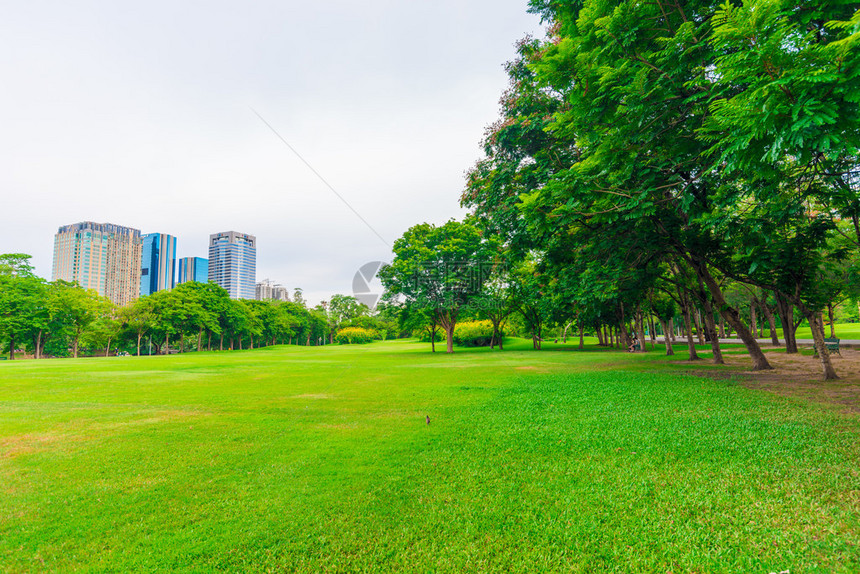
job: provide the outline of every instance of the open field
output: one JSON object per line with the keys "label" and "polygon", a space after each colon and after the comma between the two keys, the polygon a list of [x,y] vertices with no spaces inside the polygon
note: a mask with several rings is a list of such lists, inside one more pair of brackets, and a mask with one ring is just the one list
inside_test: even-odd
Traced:
{"label": "open field", "polygon": [[504,354],[483,349],[431,355],[426,345],[399,341],[356,347],[281,347],[242,352],[159,357],[3,362],[0,367],[0,563],[6,571],[84,570],[403,571],[738,572],[860,572],[860,418],[837,405],[771,393],[735,381],[701,376],[714,369],[651,353],[642,355],[548,344],[543,352],[531,352],[527,341],[511,342]]}

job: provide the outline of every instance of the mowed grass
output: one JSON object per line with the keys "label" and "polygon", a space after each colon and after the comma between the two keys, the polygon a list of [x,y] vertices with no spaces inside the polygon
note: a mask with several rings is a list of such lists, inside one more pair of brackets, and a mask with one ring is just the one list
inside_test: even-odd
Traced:
{"label": "mowed grass", "polygon": [[652,353],[643,356],[588,348],[585,352],[551,344],[535,353],[525,341],[511,343],[503,354],[483,349],[431,355],[426,345],[399,341],[356,347],[281,347],[242,352],[158,357],[0,362],[0,563],[5,571],[407,571],[716,572],[860,572],[860,425],[857,418],[821,404],[811,404],[692,374],[688,364]]}

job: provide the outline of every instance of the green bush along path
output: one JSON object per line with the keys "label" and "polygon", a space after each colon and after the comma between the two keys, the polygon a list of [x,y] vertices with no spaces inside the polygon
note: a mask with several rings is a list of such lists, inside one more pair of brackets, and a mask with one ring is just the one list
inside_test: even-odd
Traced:
{"label": "green bush along path", "polygon": [[733,380],[714,380],[691,373],[689,365],[653,354],[636,356],[589,347],[584,352],[549,344],[543,352],[528,351],[529,342],[514,340],[503,354],[478,348],[433,356],[423,343],[393,341],[362,346],[276,347],[253,351],[157,357],[4,362],[0,369],[0,563],[7,571],[213,571],[371,571],[772,572],[860,572],[860,426],[856,417],[827,406],[748,389]]}

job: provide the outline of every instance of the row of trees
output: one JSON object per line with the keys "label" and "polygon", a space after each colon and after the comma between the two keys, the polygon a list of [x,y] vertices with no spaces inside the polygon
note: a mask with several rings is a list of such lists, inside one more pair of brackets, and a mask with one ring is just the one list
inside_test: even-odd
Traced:
{"label": "row of trees", "polygon": [[338,295],[309,310],[301,298],[291,301],[232,300],[224,289],[213,283],[184,283],[169,291],[162,291],[140,298],[128,306],[118,307],[95,292],[61,280],[48,282],[34,275],[29,255],[8,254],[0,257],[0,347],[5,347],[12,360],[18,348],[38,359],[47,356],[78,356],[82,348],[108,355],[112,350],[123,349],[135,354],[166,353],[171,351],[244,349],[276,344],[318,345],[333,341],[338,330],[348,327],[362,327],[377,333],[380,338],[397,336],[395,323],[383,315],[371,316],[368,308],[349,296]]}
{"label": "row of trees", "polygon": [[[858,298],[858,249],[860,245],[860,206],[858,160],[860,133],[860,16],[856,3],[783,0],[716,1],[532,0],[531,7],[549,25],[547,38],[521,41],[517,60],[509,64],[510,87],[501,100],[502,115],[483,141],[486,155],[469,173],[462,203],[473,211],[466,223],[412,227],[395,245],[395,259],[383,278],[391,293],[401,295],[450,335],[462,304],[490,297],[513,300],[534,329],[537,347],[543,322],[573,320],[603,336],[608,327],[627,345],[631,329],[644,350],[644,327],[654,316],[664,332],[673,316],[683,321],[693,359],[695,323],[713,346],[714,362],[722,362],[718,331],[730,329],[745,343],[755,369],[771,368],[755,337],[760,317],[782,324],[788,352],[797,352],[793,334],[800,320],[809,322],[825,378],[837,377],[824,344],[823,312],[845,298]],[[493,270],[467,290],[456,272],[439,281],[440,265],[449,265],[470,260]]]}

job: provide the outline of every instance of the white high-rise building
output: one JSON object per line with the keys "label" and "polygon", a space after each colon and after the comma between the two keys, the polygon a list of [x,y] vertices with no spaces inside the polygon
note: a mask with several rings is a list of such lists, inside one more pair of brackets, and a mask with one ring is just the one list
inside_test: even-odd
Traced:
{"label": "white high-rise building", "polygon": [[233,231],[229,231],[210,235],[209,246],[209,256],[208,279],[224,288],[232,299],[254,299],[256,294],[255,290],[256,276],[256,240],[255,236]]}
{"label": "white high-rise building", "polygon": [[289,301],[289,291],[282,285],[273,283],[270,279],[266,279],[256,284],[256,300],[268,300]]}

